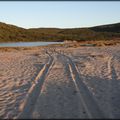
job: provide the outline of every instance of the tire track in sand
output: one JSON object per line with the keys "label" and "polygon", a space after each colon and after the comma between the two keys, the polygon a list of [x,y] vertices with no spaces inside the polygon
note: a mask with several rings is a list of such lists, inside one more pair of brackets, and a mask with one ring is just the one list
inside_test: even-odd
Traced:
{"label": "tire track in sand", "polygon": [[120,118],[120,114],[119,114],[120,112],[120,108],[119,110],[120,106],[119,101],[120,101],[120,97],[119,97],[120,95],[119,90],[120,92],[120,88],[119,83],[120,83],[117,76],[117,72],[115,68],[115,62],[116,58],[113,56],[108,60],[108,70],[109,76],[108,76],[110,80],[109,81],[109,87],[108,91],[109,99],[109,114],[110,118],[116,119]]}
{"label": "tire track in sand", "polygon": [[43,88],[39,97],[37,100],[33,114],[32,119],[52,119],[50,118],[57,119],[68,119],[75,118],[73,119],[84,118],[82,119],[87,118],[85,111],[82,105],[81,104],[80,99],[77,93],[78,93],[75,86],[73,81],[69,73],[69,68],[66,59],[65,59],[59,55],[54,54],[54,63],[55,63],[48,75],[44,83]]}
{"label": "tire track in sand", "polygon": [[22,119],[21,118],[25,119],[27,118],[31,118],[32,113],[34,109],[34,106],[40,93],[41,93],[41,91],[45,78],[47,75],[49,71],[53,65],[54,61],[53,62],[53,58],[47,51],[46,54],[48,54],[49,58],[49,60],[43,67],[38,74],[34,80],[34,82],[29,90],[25,100],[23,102],[20,106],[20,114],[16,117],[18,118]]}
{"label": "tire track in sand", "polygon": [[71,75],[72,78],[77,90],[79,93],[80,98],[83,105],[85,109],[88,116],[88,118],[107,118],[103,112],[99,107],[95,99],[92,94],[88,89],[86,85],[82,82],[82,80],[79,75],[79,73],[77,69],[77,68],[74,63],[71,59],[71,58],[66,55],[62,54],[61,54],[57,52],[59,54],[65,57],[67,59],[65,60],[69,62],[68,63]]}

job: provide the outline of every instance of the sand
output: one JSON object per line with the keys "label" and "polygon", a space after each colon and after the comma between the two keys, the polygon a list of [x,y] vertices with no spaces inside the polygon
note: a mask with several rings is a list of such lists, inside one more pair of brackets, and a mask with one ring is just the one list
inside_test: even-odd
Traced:
{"label": "sand", "polygon": [[13,119],[22,118],[59,118],[120,118],[120,83],[120,45],[114,45],[116,46],[92,47],[68,47],[60,46],[38,47],[34,47],[30,49],[19,49],[5,50],[0,50],[0,118],[15,118]]}

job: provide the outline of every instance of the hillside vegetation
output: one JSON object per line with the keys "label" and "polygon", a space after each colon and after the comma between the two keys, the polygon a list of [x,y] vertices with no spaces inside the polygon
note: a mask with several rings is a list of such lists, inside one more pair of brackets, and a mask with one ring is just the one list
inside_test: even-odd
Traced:
{"label": "hillside vegetation", "polygon": [[120,23],[105,25],[98,26],[86,28],[74,28],[68,29],[50,28],[36,28],[26,29],[12,25],[7,24],[0,22],[0,42],[10,42],[27,41],[56,41],[73,40],[79,41],[92,40],[106,40],[119,39],[120,37]]}

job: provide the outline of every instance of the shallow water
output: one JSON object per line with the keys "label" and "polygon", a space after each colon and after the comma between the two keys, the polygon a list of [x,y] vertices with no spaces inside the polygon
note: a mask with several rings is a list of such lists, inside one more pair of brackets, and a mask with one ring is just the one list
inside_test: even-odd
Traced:
{"label": "shallow water", "polygon": [[0,47],[26,47],[39,46],[44,46],[54,44],[61,44],[64,42],[10,42],[8,43],[0,43]]}

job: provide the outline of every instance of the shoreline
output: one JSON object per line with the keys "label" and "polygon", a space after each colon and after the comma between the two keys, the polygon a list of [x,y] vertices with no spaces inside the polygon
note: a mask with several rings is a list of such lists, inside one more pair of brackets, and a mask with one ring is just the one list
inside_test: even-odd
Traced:
{"label": "shoreline", "polygon": [[[23,47],[25,46],[13,47],[9,46],[11,47],[3,47],[5,46],[1,47],[0,46],[0,50],[9,49],[19,49],[17,50],[28,49],[40,48],[53,47],[86,47],[90,45],[92,45],[89,47],[97,47],[112,46],[119,45],[120,44],[120,40],[113,40],[101,41],[103,40],[94,41],[90,40],[92,41],[86,41],[88,40],[84,41],[64,41],[63,44],[53,44],[49,45],[37,46],[27,46]],[[8,43],[7,41],[6,43]],[[18,41],[17,43],[19,43]]]}

